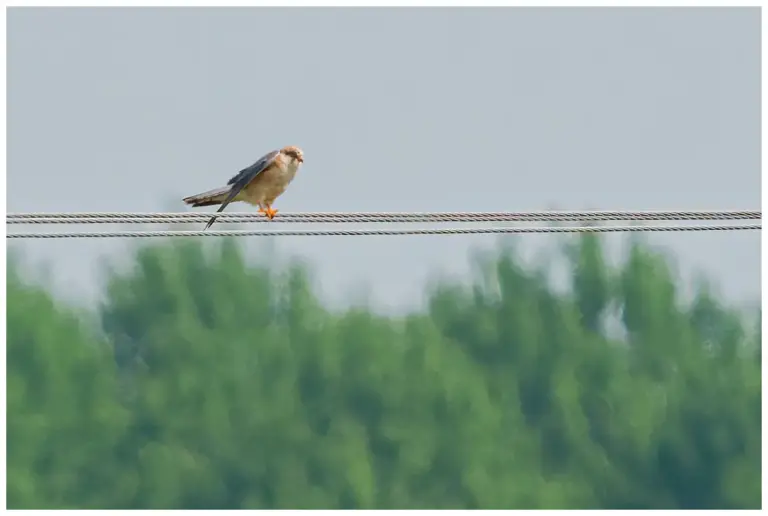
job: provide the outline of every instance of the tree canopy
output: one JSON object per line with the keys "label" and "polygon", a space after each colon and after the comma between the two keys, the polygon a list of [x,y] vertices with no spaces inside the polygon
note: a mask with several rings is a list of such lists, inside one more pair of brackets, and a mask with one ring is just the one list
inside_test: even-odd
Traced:
{"label": "tree canopy", "polygon": [[760,508],[761,491],[761,334],[745,317],[703,286],[691,301],[685,301],[664,257],[640,241],[633,242],[626,262],[609,267],[600,237],[589,234],[565,241],[570,287],[565,293],[551,288],[546,268],[526,266],[510,245],[485,260],[476,278],[465,283],[443,283],[430,290],[427,308],[404,316],[384,316],[368,309],[330,310],[311,289],[307,269],[296,265],[285,273],[251,262],[234,241],[224,240],[212,247],[181,240],[138,246],[130,271],[112,273],[102,302],[88,318],[55,298],[40,285],[22,280],[14,261],[9,259],[7,297],[7,495],[8,508],[326,508],[471,508],[494,509],[531,508]]}

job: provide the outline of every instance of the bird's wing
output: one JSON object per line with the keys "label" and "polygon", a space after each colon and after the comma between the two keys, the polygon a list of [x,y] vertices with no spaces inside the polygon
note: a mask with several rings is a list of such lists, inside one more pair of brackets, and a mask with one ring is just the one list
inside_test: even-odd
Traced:
{"label": "bird's wing", "polygon": [[[262,172],[268,168],[275,160],[280,152],[276,150],[265,155],[248,167],[242,170],[230,179],[227,184],[232,186],[228,195],[222,203],[216,213],[223,211],[230,202],[252,181]],[[212,225],[216,218],[215,214],[208,223],[205,229],[207,229]]]}
{"label": "bird's wing", "polygon": [[263,156],[253,164],[239,172],[228,181],[227,185],[234,185],[234,188],[244,187],[248,184],[260,173],[273,163],[275,159],[278,155],[279,151],[275,150]]}

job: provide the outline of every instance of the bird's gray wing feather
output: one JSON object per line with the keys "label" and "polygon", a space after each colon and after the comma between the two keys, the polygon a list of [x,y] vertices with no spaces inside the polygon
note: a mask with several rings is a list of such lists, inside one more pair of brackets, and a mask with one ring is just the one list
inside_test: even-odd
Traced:
{"label": "bird's gray wing feather", "polygon": [[[223,211],[230,202],[252,181],[269,166],[271,165],[279,154],[279,151],[275,150],[265,155],[248,167],[239,172],[229,180],[227,184],[231,185],[231,189],[227,197],[222,203],[216,213]],[[216,217],[214,214],[204,229],[208,229],[214,222]]]}

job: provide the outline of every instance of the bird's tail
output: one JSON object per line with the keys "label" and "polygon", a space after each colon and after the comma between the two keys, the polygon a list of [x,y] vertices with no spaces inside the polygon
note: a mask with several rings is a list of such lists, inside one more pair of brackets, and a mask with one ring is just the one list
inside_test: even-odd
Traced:
{"label": "bird's tail", "polygon": [[201,207],[221,204],[225,200],[231,189],[231,186],[228,186],[215,189],[187,197],[183,199],[183,202],[194,207]]}

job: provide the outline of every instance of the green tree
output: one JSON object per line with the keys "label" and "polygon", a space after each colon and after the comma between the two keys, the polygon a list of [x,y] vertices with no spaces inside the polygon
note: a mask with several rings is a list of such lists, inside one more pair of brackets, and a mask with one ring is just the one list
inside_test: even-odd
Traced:
{"label": "green tree", "polygon": [[7,295],[7,503],[9,508],[79,508],[120,507],[131,488],[129,472],[122,468],[116,455],[119,443],[124,435],[129,415],[119,402],[113,364],[108,347],[83,325],[79,316],[55,301],[42,287],[25,283],[19,275],[15,257],[11,256],[8,263]]}
{"label": "green tree", "polygon": [[250,264],[233,240],[209,247],[191,239],[141,246],[135,252],[135,267],[124,273],[112,272],[96,328],[53,300],[42,288],[22,283],[11,266],[8,283],[8,500],[11,507],[237,508],[755,508],[760,504],[760,334],[705,285],[690,303],[683,302],[666,258],[638,239],[631,244],[626,262],[610,268],[598,236],[584,235],[565,244],[571,290],[553,289],[548,265],[525,266],[511,245],[486,258],[472,284],[440,283],[428,294],[428,310],[390,318],[363,308],[330,312],[315,296],[307,267],[296,262],[278,270],[270,263]]}

